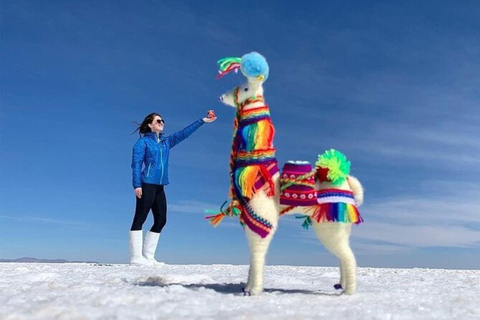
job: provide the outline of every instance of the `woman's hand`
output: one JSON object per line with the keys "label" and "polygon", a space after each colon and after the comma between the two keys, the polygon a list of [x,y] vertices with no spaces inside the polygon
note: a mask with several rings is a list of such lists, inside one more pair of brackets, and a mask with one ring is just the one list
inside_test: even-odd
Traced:
{"label": "woman's hand", "polygon": [[203,121],[208,123],[213,122],[218,118],[216,116],[214,110],[209,110],[207,113],[207,117],[206,117],[202,119]]}
{"label": "woman's hand", "polygon": [[203,121],[207,123],[209,123],[213,122],[218,118],[216,117],[210,118],[206,117],[202,119],[204,120]]}
{"label": "woman's hand", "polygon": [[142,188],[138,187],[139,188],[135,188],[135,195],[139,198],[143,197],[142,196]]}

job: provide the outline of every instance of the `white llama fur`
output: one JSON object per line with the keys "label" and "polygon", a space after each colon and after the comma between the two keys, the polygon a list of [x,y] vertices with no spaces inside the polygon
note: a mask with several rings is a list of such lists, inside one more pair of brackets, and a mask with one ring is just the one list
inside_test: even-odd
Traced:
{"label": "white llama fur", "polygon": [[[250,266],[247,285],[244,289],[246,295],[257,295],[263,291],[263,278],[266,255],[270,244],[277,229],[280,210],[284,207],[279,204],[280,196],[280,174],[276,173],[273,177],[275,188],[275,196],[267,197],[266,193],[262,191],[255,194],[249,202],[255,213],[270,222],[274,226],[269,234],[264,239],[245,225],[245,231],[250,250]],[[351,223],[325,222],[318,223],[312,218],[313,228],[317,236],[324,246],[340,260],[340,284],[346,294],[350,295],[356,292],[356,260],[349,244],[349,240],[351,229]],[[340,186],[334,186],[329,183],[316,183],[316,191],[332,187],[353,192],[357,207],[363,202],[363,189],[359,181],[351,176]],[[241,103],[254,95],[263,95],[262,79],[247,77],[248,82],[240,86],[237,103]],[[233,89],[219,97],[220,101],[227,105],[235,108]],[[313,212],[312,207],[298,207],[287,213],[301,213],[310,216]],[[244,110],[263,106],[264,102],[257,102],[244,106]]]}

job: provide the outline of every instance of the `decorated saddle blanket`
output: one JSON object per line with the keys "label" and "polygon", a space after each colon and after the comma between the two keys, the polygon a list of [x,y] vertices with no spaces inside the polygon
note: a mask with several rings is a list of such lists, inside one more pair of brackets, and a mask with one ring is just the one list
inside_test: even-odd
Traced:
{"label": "decorated saddle blanket", "polygon": [[340,222],[360,224],[363,220],[356,206],[354,198],[353,192],[345,190],[335,189],[327,189],[323,190],[317,191],[317,205],[314,206],[313,213],[310,217],[318,222]]}
{"label": "decorated saddle blanket", "polygon": [[281,185],[280,204],[293,207],[298,206],[309,206],[317,204],[317,199],[315,189],[315,182],[314,173],[312,170],[312,166],[306,161],[288,161],[283,167],[280,181]]}

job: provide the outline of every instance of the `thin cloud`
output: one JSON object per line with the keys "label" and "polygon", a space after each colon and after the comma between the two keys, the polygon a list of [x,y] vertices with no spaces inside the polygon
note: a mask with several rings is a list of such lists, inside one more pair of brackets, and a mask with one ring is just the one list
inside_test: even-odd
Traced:
{"label": "thin cloud", "polygon": [[[397,254],[401,252],[406,252],[411,249],[407,246],[395,245],[388,243],[367,243],[359,239],[352,237],[351,245],[352,249],[355,253],[362,254],[370,254],[374,253],[375,255],[382,254]],[[356,230],[353,231],[356,232]]]}
{"label": "thin cloud", "polygon": [[[357,127],[351,127],[357,139],[351,139],[346,136],[352,133],[341,133],[320,139],[314,135],[306,135],[299,139],[298,135],[281,135],[282,141],[279,141],[280,146],[296,145],[300,148],[311,149],[312,158],[319,152],[324,150],[317,150],[320,143],[325,149],[326,145],[348,151],[358,158],[371,159],[382,158],[407,161],[411,163],[415,161],[424,166],[449,168],[451,170],[476,170],[476,165],[480,163],[480,140],[472,138],[477,130],[480,136],[480,130],[476,127],[465,125],[462,130],[458,130],[458,124],[446,124],[418,129],[413,125],[388,123],[370,125],[368,132]],[[293,125],[288,131],[299,132],[303,130],[300,126]]]}
{"label": "thin cloud", "polygon": [[193,213],[198,214],[199,212],[202,213],[207,209],[216,209],[219,207],[218,203],[216,204],[209,203],[193,200],[184,200],[173,204],[168,204],[168,206],[169,210],[174,211],[180,213]]}
{"label": "thin cloud", "polygon": [[[352,230],[351,245],[354,252],[358,254],[362,254],[375,252],[376,255],[385,255],[396,254],[402,252],[407,252],[411,250],[411,246],[400,244],[394,244],[389,239],[385,240],[379,239],[370,239],[365,237],[357,236],[357,234],[362,228],[369,227],[365,223],[364,225],[354,226]],[[289,235],[301,243],[303,243],[312,246],[317,246],[324,247],[316,235],[315,231],[311,227],[307,230],[303,230],[298,220],[296,225],[290,224],[286,225],[285,227],[289,228]],[[286,221],[280,221],[281,224]]]}
{"label": "thin cloud", "polygon": [[370,224],[358,229],[353,236],[353,240],[358,239],[379,241],[383,241],[391,244],[418,248],[437,247],[455,247],[470,248],[477,247],[480,243],[480,232],[465,227],[457,226],[421,225],[399,225],[388,223],[379,223],[371,222]]}
{"label": "thin cloud", "polygon": [[26,223],[41,223],[52,224],[68,226],[87,227],[92,225],[83,222],[67,220],[64,220],[48,218],[32,216],[15,217],[7,216],[1,215],[3,216],[0,216],[1,219],[5,219]]}
{"label": "thin cloud", "polygon": [[474,227],[475,225],[480,226],[480,217],[474,209],[480,207],[480,186],[475,183],[461,182],[428,181],[418,186],[417,191],[423,196],[413,195],[401,195],[391,198],[370,203],[361,208],[363,215],[371,217],[378,221],[384,222],[388,221],[393,224],[410,225],[418,224],[433,225],[444,225]]}
{"label": "thin cloud", "polygon": [[[367,205],[362,208],[362,214],[368,222],[354,234],[355,238],[387,242],[397,245],[416,247],[474,247],[480,243],[480,218],[472,208],[479,208],[480,202],[478,188],[467,190],[459,188],[452,188],[448,197],[438,190],[439,195],[426,195],[422,197],[406,196],[390,199]],[[432,191],[436,191],[433,181],[430,185]],[[469,184],[457,183],[468,188]]]}
{"label": "thin cloud", "polygon": [[[352,235],[352,242],[357,249],[367,251],[371,249],[381,249],[385,253],[416,248],[443,247],[460,248],[475,248],[480,246],[480,217],[474,209],[480,207],[480,187],[475,183],[443,181],[428,181],[419,186],[419,194],[425,194],[424,196],[412,195],[404,195],[387,199],[372,199],[359,209],[366,222],[358,226],[353,226]],[[279,223],[292,230],[288,235],[310,244],[319,243],[313,230],[301,230],[301,221],[294,219],[281,219]]]}
{"label": "thin cloud", "polygon": [[[447,152],[439,147],[438,149],[433,148],[429,149],[421,148],[413,148],[412,146],[404,145],[396,145],[392,143],[385,142],[384,144],[376,142],[365,146],[358,147],[359,151],[364,153],[367,152],[371,155],[374,154],[374,155],[388,158],[394,158],[397,160],[402,159],[412,161],[417,160],[424,164],[427,164],[431,167],[436,167],[440,166],[444,167],[447,162],[452,166],[457,165],[475,165],[480,163],[480,157],[473,155],[453,153]],[[459,167],[459,169],[468,169],[464,167]]]}

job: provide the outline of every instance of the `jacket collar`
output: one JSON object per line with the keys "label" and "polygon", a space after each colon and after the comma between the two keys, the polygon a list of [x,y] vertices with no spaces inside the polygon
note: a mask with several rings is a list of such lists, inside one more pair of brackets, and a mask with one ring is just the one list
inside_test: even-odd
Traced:
{"label": "jacket collar", "polygon": [[[157,136],[155,132],[148,132],[147,134],[146,132],[144,136],[149,138],[155,141],[157,141]],[[159,137],[161,141],[162,139],[163,141],[163,133],[160,133]]]}

